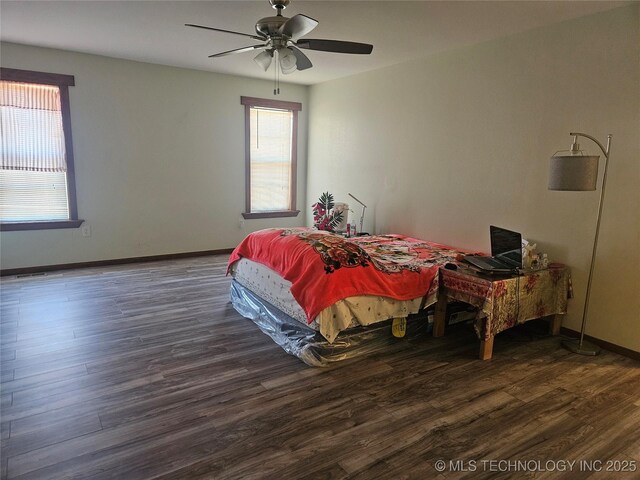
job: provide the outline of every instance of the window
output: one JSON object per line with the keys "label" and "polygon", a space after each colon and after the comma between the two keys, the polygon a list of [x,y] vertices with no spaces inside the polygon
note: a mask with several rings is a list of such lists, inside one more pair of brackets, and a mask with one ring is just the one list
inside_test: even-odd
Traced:
{"label": "window", "polygon": [[241,102],[245,107],[245,164],[246,210],[243,214],[244,218],[268,218],[297,216],[296,203],[297,126],[298,114],[302,107],[300,103],[288,102],[246,97],[241,97]]}
{"label": "window", "polygon": [[68,87],[74,85],[74,76],[0,68],[0,226],[2,230],[25,230],[55,228],[76,228],[83,222],[78,219],[76,203]]}

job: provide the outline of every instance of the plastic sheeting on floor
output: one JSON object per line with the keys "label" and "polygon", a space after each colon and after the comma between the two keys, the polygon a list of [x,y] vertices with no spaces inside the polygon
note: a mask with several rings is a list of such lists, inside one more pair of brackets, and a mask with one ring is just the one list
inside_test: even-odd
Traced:
{"label": "plastic sheeting on floor", "polygon": [[327,366],[331,363],[352,358],[380,353],[412,338],[428,334],[433,326],[427,323],[427,310],[407,318],[405,337],[397,338],[392,335],[392,319],[364,327],[351,328],[340,333],[333,343],[329,343],[320,333],[292,318],[256,295],[234,280],[231,285],[230,296],[234,308],[243,316],[250,319],[288,353],[297,357],[309,366]]}

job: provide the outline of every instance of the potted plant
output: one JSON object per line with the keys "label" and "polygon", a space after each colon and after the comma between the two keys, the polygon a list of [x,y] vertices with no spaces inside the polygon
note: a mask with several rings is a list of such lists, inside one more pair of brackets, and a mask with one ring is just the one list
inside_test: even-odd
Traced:
{"label": "potted plant", "polygon": [[324,192],[319,198],[318,202],[312,205],[314,221],[314,226],[319,230],[323,230],[333,232],[337,226],[341,224],[343,220],[344,211],[338,211],[334,209],[335,204],[333,195],[328,192]]}

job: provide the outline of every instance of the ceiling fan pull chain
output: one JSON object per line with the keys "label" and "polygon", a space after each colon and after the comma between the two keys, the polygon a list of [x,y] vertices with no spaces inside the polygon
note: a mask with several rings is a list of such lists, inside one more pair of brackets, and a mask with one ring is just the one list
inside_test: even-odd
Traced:
{"label": "ceiling fan pull chain", "polygon": [[277,75],[278,71],[277,69],[278,61],[277,54],[277,50],[275,50],[274,53],[274,60],[276,61],[272,62],[275,64],[274,73],[274,90],[273,92],[274,96],[277,95]]}
{"label": "ceiling fan pull chain", "polygon": [[275,61],[273,62],[274,64],[274,96],[280,94],[279,81],[279,70],[278,68],[280,59],[279,56],[279,51],[276,49],[274,52],[274,57]]}

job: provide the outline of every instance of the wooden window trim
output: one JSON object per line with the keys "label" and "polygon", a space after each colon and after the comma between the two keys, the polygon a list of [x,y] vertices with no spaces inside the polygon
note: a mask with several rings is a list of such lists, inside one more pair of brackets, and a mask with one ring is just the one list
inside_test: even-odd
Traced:
{"label": "wooden window trim", "polygon": [[55,220],[51,221],[41,221],[19,222],[4,222],[0,223],[0,231],[14,231],[35,230],[54,229],[77,228],[85,221],[83,220]]}
{"label": "wooden window trim", "polygon": [[248,219],[273,218],[288,217],[294,217],[298,215],[300,211],[298,210],[289,210],[287,211],[282,211],[248,212],[243,212],[242,214],[243,218]]}
{"label": "wooden window trim", "polygon": [[[245,106],[245,212],[242,213],[243,218],[248,219],[294,217],[300,213],[296,208],[297,194],[297,157],[298,135],[298,112],[302,110],[302,104],[297,102],[292,102],[241,96],[241,104]],[[272,108],[283,110],[287,110],[292,112],[292,141],[291,164],[291,193],[290,210],[282,211],[256,212],[251,212],[251,182],[250,173],[251,169],[250,120],[250,111],[252,107]]]}
{"label": "wooden window trim", "polygon": [[78,218],[72,134],[71,129],[71,117],[69,95],[69,86],[75,86],[75,76],[60,74],[0,67],[0,80],[39,84],[53,85],[59,87],[60,92],[61,110],[66,153],[66,161],[67,169],[66,173],[69,214],[69,220],[30,222],[0,222],[0,231],[29,230],[60,228],[78,228],[84,221]]}
{"label": "wooden window trim", "polygon": [[241,96],[241,104],[250,107],[258,107],[279,109],[283,110],[300,111],[302,110],[302,104],[297,102],[283,101],[270,99],[266,99],[254,97],[249,97]]}

